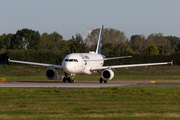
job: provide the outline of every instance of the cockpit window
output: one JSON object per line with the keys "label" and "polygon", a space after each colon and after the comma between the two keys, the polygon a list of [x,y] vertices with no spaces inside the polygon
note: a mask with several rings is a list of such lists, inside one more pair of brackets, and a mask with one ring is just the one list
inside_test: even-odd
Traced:
{"label": "cockpit window", "polygon": [[78,62],[78,60],[76,59],[73,60],[76,62]]}
{"label": "cockpit window", "polygon": [[69,59],[69,62],[73,62],[73,59]]}
{"label": "cockpit window", "polygon": [[78,62],[78,60],[76,59],[65,59],[65,62]]}

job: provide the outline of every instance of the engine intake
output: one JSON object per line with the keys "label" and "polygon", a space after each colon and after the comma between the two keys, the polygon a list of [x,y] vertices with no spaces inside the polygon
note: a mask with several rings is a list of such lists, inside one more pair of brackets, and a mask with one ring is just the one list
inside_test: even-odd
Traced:
{"label": "engine intake", "polygon": [[48,79],[52,80],[57,79],[58,75],[58,73],[55,69],[51,68],[46,71],[46,75],[47,79]]}
{"label": "engine intake", "polygon": [[112,70],[108,69],[107,69],[103,71],[102,71],[101,75],[103,79],[107,80],[111,80],[114,76],[114,72]]}

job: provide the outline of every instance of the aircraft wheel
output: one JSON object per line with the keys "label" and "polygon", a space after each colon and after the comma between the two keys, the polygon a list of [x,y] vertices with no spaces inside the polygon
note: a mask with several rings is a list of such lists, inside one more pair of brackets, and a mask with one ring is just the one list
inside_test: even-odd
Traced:
{"label": "aircraft wheel", "polygon": [[103,83],[103,79],[101,77],[99,80],[100,83]]}
{"label": "aircraft wheel", "polygon": [[70,84],[72,82],[69,76],[67,79],[67,80]]}
{"label": "aircraft wheel", "polygon": [[107,80],[104,80],[104,83],[107,83]]}
{"label": "aircraft wheel", "polygon": [[65,76],[63,79],[64,84],[66,82],[67,78]]}

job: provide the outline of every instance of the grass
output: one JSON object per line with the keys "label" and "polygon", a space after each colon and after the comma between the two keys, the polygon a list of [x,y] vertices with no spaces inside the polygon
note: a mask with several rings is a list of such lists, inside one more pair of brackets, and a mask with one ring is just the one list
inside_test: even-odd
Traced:
{"label": "grass", "polygon": [[[116,79],[123,80],[155,80],[159,79],[164,80],[180,80],[180,66],[175,66],[177,65],[172,66],[166,65],[164,66],[150,66],[146,68],[147,67],[138,67],[126,69],[126,68],[119,69],[115,69],[115,75],[113,79],[114,80],[118,80]],[[36,66],[25,65],[27,66],[20,65],[22,66],[16,65],[0,65],[0,78],[6,78],[7,81],[16,81],[21,80],[19,81],[26,80],[24,81],[28,80],[32,81],[33,80],[47,80],[45,74],[45,73],[48,68],[44,67]],[[87,80],[91,81],[95,81],[99,80],[100,76],[99,74],[94,74],[96,75],[78,75],[74,78],[77,80],[82,81]],[[59,75],[63,75],[64,74],[63,71],[59,70],[58,70]]]}
{"label": "grass", "polygon": [[143,119],[152,120],[169,120],[169,119],[173,120],[180,119],[180,88],[169,88],[133,87],[115,87],[110,88],[85,88],[81,89],[76,88],[70,89],[46,88],[36,88],[32,89],[30,88],[26,89],[10,88],[0,88],[0,119],[6,120],[15,118],[18,120],[40,119],[45,120],[52,119],[56,120],[57,119],[84,119],[103,119],[107,120],[111,119],[134,120],[145,120]]}

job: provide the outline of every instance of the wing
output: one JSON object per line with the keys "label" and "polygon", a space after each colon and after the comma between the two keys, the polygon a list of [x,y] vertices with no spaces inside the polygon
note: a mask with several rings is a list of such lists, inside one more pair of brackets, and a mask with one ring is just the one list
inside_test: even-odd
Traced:
{"label": "wing", "polygon": [[160,65],[168,65],[168,64],[172,65],[173,63],[173,61],[169,62],[165,62],[159,63],[154,63],[140,64],[136,64],[126,65],[122,65],[108,66],[96,67],[92,67],[91,70],[98,70],[109,69],[113,68],[111,69],[116,68],[125,68],[134,67],[143,66],[147,66]]}
{"label": "wing", "polygon": [[30,62],[22,61],[12,60],[8,59],[9,62],[19,63],[26,64],[35,65],[40,66],[51,67],[55,68],[62,69],[62,66],[58,65],[49,64],[41,63]]}
{"label": "wing", "polygon": [[129,58],[133,56],[123,56],[121,57],[116,57],[108,58],[104,58],[104,60],[109,60],[116,59]]}

